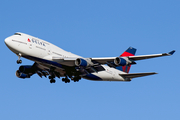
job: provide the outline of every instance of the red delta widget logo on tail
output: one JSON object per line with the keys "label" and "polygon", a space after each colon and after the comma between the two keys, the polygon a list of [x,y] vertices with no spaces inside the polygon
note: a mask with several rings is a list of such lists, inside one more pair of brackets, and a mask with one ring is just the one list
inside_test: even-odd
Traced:
{"label": "red delta widget logo on tail", "polygon": [[[130,47],[124,52],[124,53],[120,55],[120,57],[124,57],[133,56],[135,55],[137,49]],[[119,66],[115,68],[119,70],[120,70],[124,72],[129,73],[129,71],[131,67],[131,65],[127,65],[123,66]]]}

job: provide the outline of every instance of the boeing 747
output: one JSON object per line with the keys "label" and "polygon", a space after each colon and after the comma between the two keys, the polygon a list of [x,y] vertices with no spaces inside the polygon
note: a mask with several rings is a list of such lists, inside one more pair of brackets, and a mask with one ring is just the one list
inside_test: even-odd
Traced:
{"label": "boeing 747", "polygon": [[41,77],[47,77],[50,79],[50,83],[54,83],[56,82],[55,78],[62,78],[62,82],[69,83],[71,79],[72,81],[77,82],[82,78],[90,80],[99,81],[130,81],[134,78],[146,76],[156,74],[155,72],[141,73],[129,73],[131,65],[136,64],[136,61],[141,60],[158,57],[165,56],[170,56],[176,51],[174,50],[168,53],[157,54],[147,55],[135,56],[136,50],[135,48],[129,47],[122,55],[115,57],[92,58],[85,58],[72,53],[66,51],[46,41],[33,36],[18,32],[11,36],[5,39],[5,43],[10,50],[18,56],[17,64],[21,64],[22,62],[21,57],[34,61],[34,65],[21,65],[15,74],[19,78],[24,78],[22,79],[29,78],[35,74],[39,75]]}

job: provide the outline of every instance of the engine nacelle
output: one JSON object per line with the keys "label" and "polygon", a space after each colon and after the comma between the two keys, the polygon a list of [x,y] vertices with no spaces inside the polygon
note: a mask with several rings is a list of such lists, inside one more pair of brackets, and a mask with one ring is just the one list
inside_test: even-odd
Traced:
{"label": "engine nacelle", "polygon": [[19,67],[19,72],[24,73],[26,74],[34,72],[33,71],[32,66],[30,65],[23,65]]}
{"label": "engine nacelle", "polygon": [[75,61],[75,65],[78,66],[86,67],[91,66],[94,64],[90,61],[92,60],[88,58],[88,59],[77,58]]}
{"label": "engine nacelle", "polygon": [[114,60],[114,64],[118,66],[123,66],[128,65],[128,61],[125,59],[120,57],[116,57]]}
{"label": "engine nacelle", "polygon": [[27,74],[23,73],[18,70],[16,72],[16,76],[19,78],[24,78],[22,79],[29,78],[31,77]]}

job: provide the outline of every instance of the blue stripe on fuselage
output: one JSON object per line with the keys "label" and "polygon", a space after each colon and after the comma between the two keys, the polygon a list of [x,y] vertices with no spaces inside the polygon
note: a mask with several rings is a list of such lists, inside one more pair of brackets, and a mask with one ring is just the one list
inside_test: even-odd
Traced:
{"label": "blue stripe on fuselage", "polygon": [[36,61],[37,61],[51,65],[56,66],[60,68],[63,68],[61,64],[58,63],[53,61],[47,60],[40,58],[29,56],[22,56],[24,57],[31,60]]}
{"label": "blue stripe on fuselage", "polygon": [[91,80],[103,80],[101,78],[95,75],[91,74],[88,74],[82,78],[85,78]]}

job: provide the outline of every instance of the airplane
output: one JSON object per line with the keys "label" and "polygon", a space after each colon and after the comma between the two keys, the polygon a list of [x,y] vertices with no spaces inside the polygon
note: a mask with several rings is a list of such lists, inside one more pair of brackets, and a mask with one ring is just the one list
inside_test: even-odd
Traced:
{"label": "airplane", "polygon": [[34,65],[21,65],[15,74],[19,78],[23,78],[21,79],[30,78],[32,75],[37,74],[42,78],[42,76],[50,78],[50,83],[56,83],[55,77],[60,78],[62,77],[62,81],[66,83],[70,83],[70,79],[75,82],[78,82],[82,78],[89,80],[100,81],[130,81],[134,78],[140,77],[157,74],[156,72],[140,73],[129,73],[131,66],[132,65],[136,64],[136,61],[141,60],[158,57],[165,56],[169,56],[174,54],[175,50],[168,53],[157,54],[145,55],[135,56],[136,49],[130,46],[124,53],[119,56],[115,57],[88,58],[85,58],[64,50],[46,41],[21,32],[18,32],[11,36],[6,38],[4,42],[8,48],[18,56],[17,65],[22,63],[21,57],[34,61]]}

